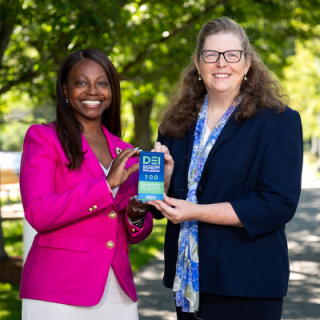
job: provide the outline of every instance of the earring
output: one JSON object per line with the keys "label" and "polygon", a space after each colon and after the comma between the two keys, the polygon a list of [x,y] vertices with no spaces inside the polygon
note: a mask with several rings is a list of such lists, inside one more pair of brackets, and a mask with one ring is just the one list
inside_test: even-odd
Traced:
{"label": "earring", "polygon": [[197,76],[199,76],[198,79],[200,82],[202,79],[200,74]]}
{"label": "earring", "polygon": [[69,104],[69,103],[68,99],[65,99],[66,103]]}
{"label": "earring", "polygon": [[249,79],[247,78],[247,74],[244,75],[244,80],[245,80]]}

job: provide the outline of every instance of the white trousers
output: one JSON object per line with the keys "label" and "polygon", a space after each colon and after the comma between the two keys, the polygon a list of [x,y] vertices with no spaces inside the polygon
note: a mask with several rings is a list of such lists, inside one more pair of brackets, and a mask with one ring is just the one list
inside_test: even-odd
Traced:
{"label": "white trousers", "polygon": [[38,300],[24,299],[22,301],[22,320],[94,320],[139,320],[138,314],[137,303],[132,301],[121,288],[114,274],[112,267],[111,266],[105,290],[102,298],[98,305],[91,307],[81,307],[43,301]]}

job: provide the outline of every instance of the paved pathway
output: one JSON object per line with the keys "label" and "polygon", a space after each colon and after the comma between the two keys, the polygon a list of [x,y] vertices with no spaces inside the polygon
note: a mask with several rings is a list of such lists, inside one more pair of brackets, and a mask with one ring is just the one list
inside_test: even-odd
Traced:
{"label": "paved pathway", "polygon": [[[311,170],[305,167],[303,171],[303,188],[298,209],[294,219],[287,225],[287,233],[291,271],[288,294],[284,301],[283,320],[320,320],[320,181]],[[157,257],[148,265],[138,272],[135,276],[139,300],[139,308],[140,320],[172,320],[176,319],[175,310],[172,291],[162,286],[163,266],[163,253],[159,253]]]}
{"label": "paved pathway", "polygon": [[289,286],[288,294],[284,301],[283,320],[320,320],[320,180],[316,178],[315,174],[307,168],[304,168],[303,177],[303,188],[297,212],[294,218],[287,226],[287,234],[291,272]]}
{"label": "paved pathway", "polygon": [[141,270],[135,275],[135,281],[138,295],[139,315],[139,320],[175,320],[176,318],[175,308],[173,296],[173,292],[162,285],[162,280],[164,265],[163,252],[160,252],[152,262]]}

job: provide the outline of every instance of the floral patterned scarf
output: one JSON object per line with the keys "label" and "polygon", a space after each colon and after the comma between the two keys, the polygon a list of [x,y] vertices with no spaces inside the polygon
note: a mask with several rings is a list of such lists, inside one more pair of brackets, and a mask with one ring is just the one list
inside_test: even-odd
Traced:
{"label": "floral patterned scarf", "polygon": [[[182,312],[197,312],[199,307],[199,267],[198,244],[198,221],[187,221],[180,224],[179,246],[173,290],[175,293],[176,305],[182,307]],[[212,131],[207,141],[203,142],[206,130],[208,118],[208,95],[206,95],[198,117],[194,134],[194,138],[192,154],[188,175],[188,188],[187,201],[197,203],[196,192],[205,163],[212,148],[229,118],[236,107],[239,103],[241,99],[237,99],[229,108],[222,117],[216,126]]]}

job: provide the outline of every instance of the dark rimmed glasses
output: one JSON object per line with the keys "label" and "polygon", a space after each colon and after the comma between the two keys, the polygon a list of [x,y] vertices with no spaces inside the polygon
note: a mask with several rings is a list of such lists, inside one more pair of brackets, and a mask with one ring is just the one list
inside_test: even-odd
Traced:
{"label": "dark rimmed glasses", "polygon": [[224,52],[220,52],[213,50],[203,50],[205,51],[201,51],[200,53],[204,62],[209,63],[214,63],[218,61],[220,57],[221,53],[223,55],[225,60],[229,63],[236,63],[240,61],[242,56],[243,50],[228,50]]}

